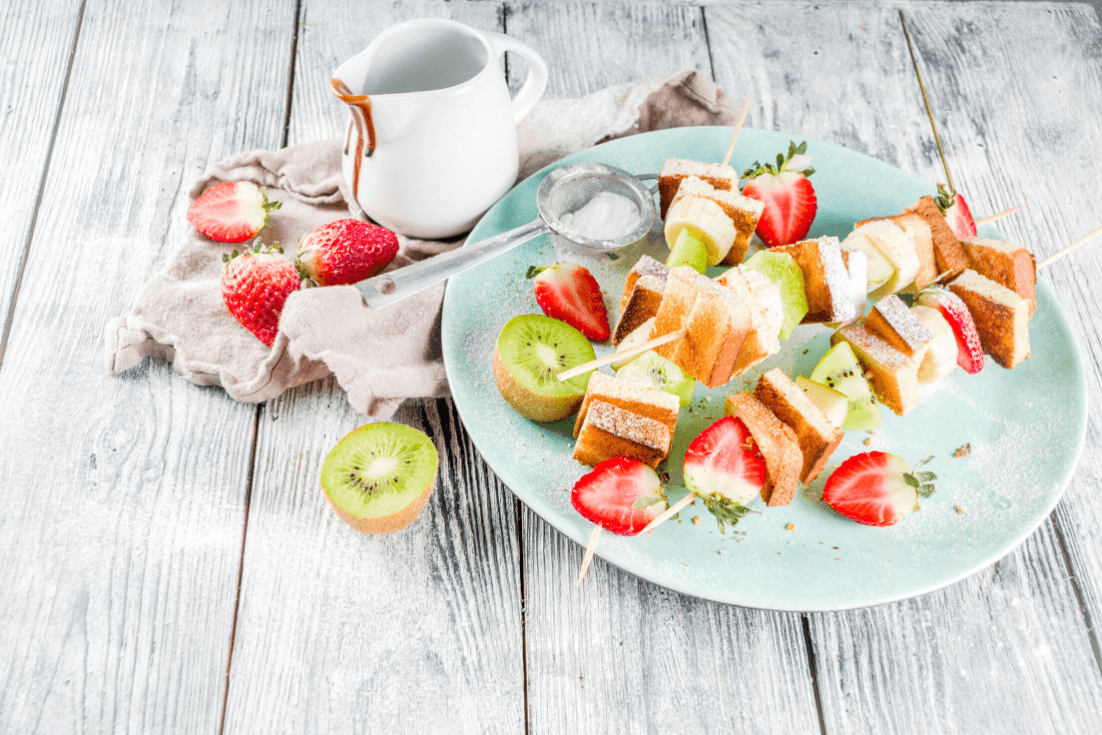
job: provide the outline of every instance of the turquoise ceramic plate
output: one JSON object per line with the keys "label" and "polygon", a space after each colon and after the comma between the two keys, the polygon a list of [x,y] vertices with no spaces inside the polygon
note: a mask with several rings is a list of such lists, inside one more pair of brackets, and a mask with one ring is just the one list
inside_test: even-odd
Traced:
{"label": "turquoise ceramic plate", "polygon": [[[699,503],[646,537],[601,536],[596,553],[606,560],[645,579],[680,592],[727,603],[776,610],[822,611],[866,606],[910,597],[945,586],[995,562],[1026,538],[1053,509],[1076,464],[1086,431],[1085,378],[1078,348],[1050,288],[1038,283],[1038,307],[1030,325],[1032,357],[1012,372],[990,362],[978,376],[957,371],[922,396],[920,406],[902,419],[885,410],[884,424],[865,447],[866,432],[848,432],[829,469],[850,455],[870,449],[890,451],[913,462],[933,454],[929,469],[939,474],[938,491],[917,511],[890,528],[865,527],[837,516],[820,498],[827,471],[787,507],[767,508],[758,500],[751,505],[758,511],[724,534]],[[541,313],[524,274],[528,266],[569,259],[587,266],[600,282],[611,320],[615,320],[625,274],[644,251],[664,261],[662,236],[654,229],[648,243],[621,251],[619,260],[582,253],[560,239],[544,236],[450,281],[445,295],[442,332],[445,363],[456,406],[478,449],[499,477],[535,512],[580,545],[586,543],[593,527],[570,506],[570,488],[587,470],[572,460],[571,422],[542,426],[520,417],[498,396],[490,360],[500,327],[516,314]],[[808,140],[820,208],[810,235],[846,235],[858,219],[897,213],[933,187],[876,160],[827,143]],[[721,413],[725,395],[753,386],[761,372],[778,366],[790,375],[808,374],[829,345],[829,329],[811,325],[798,328],[779,353],[723,388],[708,391],[698,384],[693,408],[682,411],[669,461],[671,499],[682,496],[680,459],[690,441]],[[602,145],[562,161],[596,160],[636,173],[656,172],[667,156],[716,161],[728,145],[730,128],[691,128],[643,134]],[[547,168],[519,184],[482,219],[469,238],[473,243],[535,219],[535,192]],[[787,147],[791,135],[744,129],[732,163],[740,171],[755,159],[768,160]],[[952,456],[966,442],[972,451],[965,459]],[[611,349],[598,344],[598,355]]]}

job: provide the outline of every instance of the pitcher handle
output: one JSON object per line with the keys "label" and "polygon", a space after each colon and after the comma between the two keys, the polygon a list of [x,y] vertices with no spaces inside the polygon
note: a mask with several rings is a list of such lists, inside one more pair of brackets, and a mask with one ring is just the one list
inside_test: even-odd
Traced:
{"label": "pitcher handle", "polygon": [[528,75],[524,84],[512,102],[515,121],[518,125],[529,114],[544,93],[548,79],[548,69],[542,57],[528,45],[505,34],[491,31],[482,31],[500,56],[507,51],[512,51],[525,60],[528,66]]}

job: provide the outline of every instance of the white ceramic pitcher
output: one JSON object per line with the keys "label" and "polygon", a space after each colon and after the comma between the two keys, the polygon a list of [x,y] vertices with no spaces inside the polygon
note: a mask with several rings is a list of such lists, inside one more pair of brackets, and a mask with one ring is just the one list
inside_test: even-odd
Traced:
{"label": "white ceramic pitcher", "polygon": [[[337,68],[331,80],[335,95],[350,106],[352,116],[343,151],[343,175],[364,212],[379,223],[402,234],[429,240],[462,234],[515,183],[519,165],[516,125],[530,112],[546,88],[547,68],[541,57],[528,46],[501,33],[478,31],[452,20],[421,19],[400,23],[382,32],[365,50]],[[511,100],[498,59],[506,51],[513,51],[528,63],[528,78],[516,98]]]}

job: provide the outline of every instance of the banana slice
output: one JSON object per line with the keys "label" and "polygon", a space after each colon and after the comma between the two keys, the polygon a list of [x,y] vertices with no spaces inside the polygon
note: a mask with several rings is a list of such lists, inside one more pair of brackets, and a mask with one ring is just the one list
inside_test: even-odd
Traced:
{"label": "banana slice", "polygon": [[924,385],[934,383],[945,377],[953,371],[957,364],[957,343],[950,325],[937,309],[915,304],[911,309],[914,314],[933,335],[933,339],[924,346],[925,352],[922,356],[918,374],[918,382]]}
{"label": "banana slice", "polygon": [[682,230],[687,228],[692,235],[704,243],[707,251],[707,265],[712,266],[719,264],[726,256],[735,242],[736,230],[734,223],[719,204],[703,197],[687,196],[675,202],[667,213],[664,229],[664,234],[668,245],[672,248]]}
{"label": "banana slice", "polygon": [[877,288],[870,294],[874,300],[896,293],[912,283],[919,271],[920,263],[912,239],[897,225],[889,220],[877,220],[864,225],[855,231],[863,234],[884,256],[896,269],[895,274],[885,283]]}
{"label": "banana slice", "polygon": [[841,248],[863,252],[866,256],[866,275],[867,281],[866,294],[872,292],[887,282],[895,275],[896,269],[870,240],[858,229],[851,233],[841,244]]}

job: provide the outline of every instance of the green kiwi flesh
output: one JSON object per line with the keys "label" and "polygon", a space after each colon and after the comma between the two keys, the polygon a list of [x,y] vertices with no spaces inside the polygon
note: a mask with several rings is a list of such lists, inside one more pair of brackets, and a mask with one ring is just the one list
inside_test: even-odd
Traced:
{"label": "green kiwi flesh", "polygon": [[622,367],[617,373],[617,379],[648,383],[654,387],[678,397],[681,409],[688,406],[692,401],[696,380],[691,376],[687,376],[676,364],[652,351],[647,351]]}
{"label": "green kiwi flesh", "polygon": [[688,228],[683,228],[670,251],[666,264],[667,268],[671,269],[681,266],[689,266],[704,275],[707,264],[707,248],[704,242],[693,235]]}
{"label": "green kiwi flesh", "polygon": [[394,515],[406,509],[420,499],[435,483],[438,465],[438,454],[431,440],[421,431],[396,423],[379,422],[362,426],[346,435],[328,454],[321,469],[321,484],[329,499],[336,508],[354,519],[368,519]]}
{"label": "green kiwi flesh", "polygon": [[779,336],[782,340],[790,337],[794,328],[799,324],[809,310],[805,292],[805,279],[801,268],[789,254],[772,252],[763,250],[756,253],[744,263],[744,267],[759,272],[778,285],[781,295],[783,321]]}
{"label": "green kiwi flesh", "polygon": [[846,430],[865,430],[879,427],[882,423],[879,406],[869,387],[868,382],[864,377],[859,363],[850,346],[844,342],[839,342],[826,353],[816,366],[810,377],[811,380],[848,396],[850,400],[846,417],[841,427]]}
{"label": "green kiwi flesh", "polygon": [[524,388],[538,395],[550,397],[584,395],[588,384],[589,373],[565,381],[559,381],[557,376],[560,372],[596,359],[592,345],[580,331],[562,321],[540,315],[520,315],[509,321],[500,332],[497,342],[497,351],[501,361],[511,377]]}

